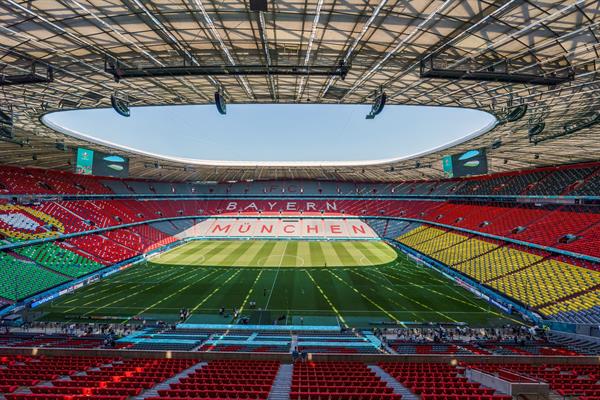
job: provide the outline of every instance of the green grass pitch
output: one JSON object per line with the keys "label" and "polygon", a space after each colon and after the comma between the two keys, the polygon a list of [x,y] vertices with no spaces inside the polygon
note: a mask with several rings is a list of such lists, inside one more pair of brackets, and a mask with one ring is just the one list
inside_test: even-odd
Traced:
{"label": "green grass pitch", "polygon": [[[352,327],[364,327],[383,322],[465,322],[475,326],[488,326],[506,323],[510,318],[430,268],[418,265],[382,241],[247,241],[193,241],[113,276],[44,305],[37,309],[43,313],[42,319],[58,321],[78,321],[95,320],[107,317],[123,322],[139,316],[149,319],[176,320],[181,307],[191,309],[190,323],[233,323],[232,311],[235,307],[254,324],[268,324],[283,315],[286,324],[325,325],[336,324]],[[223,306],[229,311],[225,317],[217,313]],[[248,307],[251,301],[256,302],[256,308]]]}
{"label": "green grass pitch", "polygon": [[246,267],[268,267],[272,268],[285,267],[347,267],[381,265],[393,262],[397,257],[397,252],[383,241],[366,241],[362,242],[344,241],[313,242],[309,241],[262,241],[250,240],[225,242],[213,240],[214,241],[198,241],[176,248],[154,260],[155,264],[199,266]]}

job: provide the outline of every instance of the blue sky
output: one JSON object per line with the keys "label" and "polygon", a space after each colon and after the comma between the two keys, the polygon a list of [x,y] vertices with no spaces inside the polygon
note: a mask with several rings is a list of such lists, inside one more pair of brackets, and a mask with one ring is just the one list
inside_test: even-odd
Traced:
{"label": "blue sky", "polygon": [[139,150],[166,156],[215,161],[366,161],[402,157],[425,151],[460,138],[492,124],[495,118],[481,111],[454,108],[388,105],[375,120],[366,120],[365,115],[371,110],[369,105],[277,104],[228,105],[226,116],[218,114],[214,105],[157,106],[132,108],[130,118],[121,117],[111,109],[78,110],[54,113],[44,117],[53,123],[89,136]]}

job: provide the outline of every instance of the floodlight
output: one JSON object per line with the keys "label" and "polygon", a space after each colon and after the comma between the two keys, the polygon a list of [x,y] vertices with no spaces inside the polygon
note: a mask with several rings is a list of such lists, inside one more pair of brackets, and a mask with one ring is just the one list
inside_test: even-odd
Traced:
{"label": "floodlight", "polygon": [[219,113],[223,115],[226,115],[226,101],[223,95],[218,91],[214,93],[215,102],[216,106]]}
{"label": "floodlight", "polygon": [[381,90],[375,99],[375,101],[372,106],[370,113],[366,115],[366,119],[374,119],[377,115],[381,113],[386,104],[387,96],[385,92]]}
{"label": "floodlight", "polygon": [[126,95],[115,92],[111,96],[111,104],[114,110],[120,115],[125,117],[129,117],[130,115],[129,103],[128,99]]}

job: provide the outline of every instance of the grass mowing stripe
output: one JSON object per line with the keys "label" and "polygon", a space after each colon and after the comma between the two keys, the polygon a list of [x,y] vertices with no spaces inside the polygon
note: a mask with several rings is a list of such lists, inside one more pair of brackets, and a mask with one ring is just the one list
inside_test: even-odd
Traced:
{"label": "grass mowing stripe", "polygon": [[[344,285],[348,287],[356,293],[362,297],[374,306],[380,310],[392,320],[396,323],[402,323],[396,317],[364,294],[356,289],[355,287],[350,285],[345,281],[335,274],[331,268],[327,271],[340,282]],[[404,324],[401,325],[405,326]]]}
{"label": "grass mowing stripe", "polygon": [[341,314],[338,310],[333,304],[329,298],[315,280],[307,269],[304,270],[304,271],[320,293],[329,305],[339,320],[344,326],[344,327],[348,328],[349,327],[345,320]]}
{"label": "grass mowing stripe", "polygon": [[[371,260],[367,259],[366,255],[356,243],[350,242],[340,243],[351,256],[357,266],[361,266],[366,264],[370,264]],[[378,265],[382,260],[377,260]]]}
{"label": "grass mowing stripe", "polygon": [[252,244],[248,250],[244,251],[241,255],[236,261],[236,266],[253,266],[252,261],[255,257],[267,243],[266,241],[257,242],[252,240]]}
{"label": "grass mowing stripe", "polygon": [[[96,311],[101,310],[107,308],[112,305],[135,296],[139,296],[140,294],[148,291],[160,285],[162,282],[157,283],[153,284],[149,287],[137,292],[132,293],[126,296],[105,304],[105,305],[99,307],[89,312],[83,313],[84,316]],[[178,275],[179,270],[173,274],[168,275],[169,278],[174,276],[180,277],[188,274],[193,271],[184,272]],[[143,285],[143,284],[135,286],[136,288]],[[167,280],[168,278],[164,278],[163,281]]]}
{"label": "grass mowing stripe", "polygon": [[222,264],[228,265],[225,260],[233,253],[235,253],[236,249],[240,247],[244,243],[237,241],[230,242],[226,241],[224,247],[218,252],[212,255],[204,257],[204,262],[208,265],[224,265]]}
{"label": "grass mowing stripe", "polygon": [[250,262],[250,266],[255,266],[259,265],[259,262],[270,254],[272,250],[275,246],[275,242],[270,241],[268,242],[264,242],[264,243],[256,253],[255,255]]}
{"label": "grass mowing stripe", "polygon": [[312,253],[310,250],[310,243],[305,241],[302,241],[297,243],[297,256],[300,257],[304,259],[307,266],[311,265],[309,266],[315,265],[315,261],[313,261],[312,257]]}
{"label": "grass mowing stripe", "polygon": [[194,312],[200,307],[209,299],[214,295],[224,286],[241,272],[241,271],[242,270],[238,269],[230,276],[219,286],[218,286],[194,307],[190,310],[190,315]]}
{"label": "grass mowing stripe", "polygon": [[[381,270],[379,270],[378,273],[391,278],[397,280],[408,283],[410,285],[418,288],[422,290],[426,290],[432,293],[445,297],[454,301],[460,302],[467,305],[479,308],[481,308],[479,305],[472,301],[468,301],[463,298],[460,299],[441,292],[434,289],[430,286],[428,286],[409,281],[407,282],[397,275],[388,273]],[[449,289],[455,285],[446,279],[444,287]]]}
{"label": "grass mowing stripe", "polygon": [[245,242],[236,242],[236,244],[231,243],[229,247],[225,249],[222,253],[226,255],[218,264],[221,265],[229,265],[234,266],[238,265],[236,262],[249,248],[253,246],[253,241],[247,241]]}
{"label": "grass mowing stripe", "polygon": [[342,265],[351,265],[353,264],[359,267],[360,263],[360,257],[357,258],[348,251],[347,246],[355,248],[353,244],[349,243],[340,242],[335,244],[337,245],[331,247],[335,253],[342,262]]}
{"label": "grass mowing stripe", "polygon": [[264,270],[260,270],[255,279],[249,290],[242,303],[238,311],[240,315],[241,315],[244,308],[248,300],[254,291],[256,284],[262,275]]}
{"label": "grass mowing stripe", "polygon": [[311,252],[312,262],[312,266],[324,266],[326,262],[326,259],[321,246],[319,242],[308,242],[309,248],[310,254]]}
{"label": "grass mowing stripe", "polygon": [[[334,249],[338,246],[334,246],[331,242],[317,242],[320,246],[324,255],[324,265],[331,266],[341,266],[346,265],[342,261],[338,256],[336,251]],[[336,244],[338,242],[332,242]]]}
{"label": "grass mowing stripe", "polygon": [[[410,285],[420,288],[447,298],[457,302],[463,303],[499,317],[503,318],[508,319],[518,324],[522,324],[522,322],[515,319],[507,315],[504,315],[498,312],[491,308],[485,308],[478,304],[472,302],[466,301],[461,298],[457,298],[444,293],[438,291],[429,287],[417,284],[413,282],[409,282]],[[382,271],[378,271],[378,273],[390,276]],[[391,277],[395,279],[401,279],[397,277],[393,276]]]}
{"label": "grass mowing stripe", "polygon": [[[207,278],[217,272],[219,270],[212,270],[194,282],[187,285],[174,292],[167,296],[148,306],[141,311],[137,313],[138,316],[154,308],[159,304],[173,297],[186,290],[193,285]],[[129,318],[122,322],[124,323],[128,322],[133,316],[129,317]]]}
{"label": "grass mowing stripe", "polygon": [[[79,292],[80,296],[75,296],[71,299],[63,301],[62,305],[63,304],[69,304],[75,302],[81,301],[81,300],[91,296],[95,296],[102,293],[109,291],[113,291],[115,288],[114,283],[116,282],[105,279],[84,288]],[[147,269],[144,271],[144,267],[139,266],[132,267],[132,269],[138,269],[144,272],[142,273],[137,275],[141,276],[152,273]],[[84,291],[88,291],[89,293],[83,295]],[[98,289],[105,286],[106,287],[102,289]]]}
{"label": "grass mowing stripe", "polygon": [[[352,271],[352,273],[356,274],[371,282],[375,284],[377,288],[382,288],[403,298],[417,304],[423,308],[436,313],[448,320],[452,322],[460,322],[439,311],[435,310],[429,306],[417,300],[413,297],[409,297],[387,285],[377,281],[371,278],[360,273],[360,271]],[[375,273],[379,272],[374,269],[370,269]],[[415,320],[419,320],[416,314],[415,316]]]}
{"label": "grass mowing stripe", "polygon": [[295,267],[302,266],[306,265],[305,260],[297,255],[297,246],[298,248],[297,242],[293,241],[286,241],[285,252],[284,250],[285,257],[283,257],[281,262],[278,267],[278,271],[283,265],[290,267]]}
{"label": "grass mowing stripe", "polygon": [[[105,296],[97,297],[96,296],[89,301],[80,305],[75,306],[65,311],[65,313],[68,313],[75,310],[81,306],[86,306],[93,303],[104,300],[115,295],[115,290],[114,289],[120,288],[124,286],[128,285],[132,282],[127,282],[125,283],[119,284],[113,287],[110,294]],[[148,277],[152,277],[162,274],[160,273],[153,274],[155,273],[148,275]],[[164,271],[161,273],[167,273],[170,271]],[[135,285],[134,288],[139,286],[141,285]],[[99,293],[95,293],[96,295]]]}
{"label": "grass mowing stripe", "polygon": [[[281,267],[281,261],[282,263],[284,258],[283,255],[282,255],[280,263],[279,268],[278,268],[274,278],[273,283],[271,287],[267,301],[265,306],[265,310],[267,310],[275,287],[275,284],[277,280]],[[286,247],[284,250],[283,254],[285,254],[285,252],[287,249],[287,243],[289,242],[284,242],[286,243]]]}
{"label": "grass mowing stripe", "polygon": [[370,248],[362,243],[358,242],[355,245],[363,254],[364,257],[371,262],[374,262],[371,260],[377,260],[377,263],[381,264],[385,262],[386,258],[385,257],[382,253],[383,253],[380,248],[378,254]]}

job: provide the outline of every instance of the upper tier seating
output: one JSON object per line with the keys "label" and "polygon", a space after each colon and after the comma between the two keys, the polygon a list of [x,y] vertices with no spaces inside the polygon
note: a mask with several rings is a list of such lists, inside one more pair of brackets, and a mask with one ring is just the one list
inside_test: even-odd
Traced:
{"label": "upper tier seating", "polygon": [[29,168],[20,168],[16,167],[2,166],[0,174],[0,183],[3,188],[2,192],[13,194],[54,194],[58,193],[65,194],[111,194],[110,190],[100,183],[99,179],[91,176],[75,175],[67,172]]}
{"label": "upper tier seating", "polygon": [[0,193],[22,194],[191,194],[280,196],[285,194],[302,195],[327,195],[331,196],[348,195],[372,195],[376,194],[417,195],[598,195],[600,184],[600,163],[591,163],[496,174],[490,176],[436,181],[410,181],[392,184],[347,183],[333,182],[291,181],[242,182],[230,184],[207,184],[151,182],[140,180],[123,180],[80,175],[59,171],[4,166],[0,167]]}

